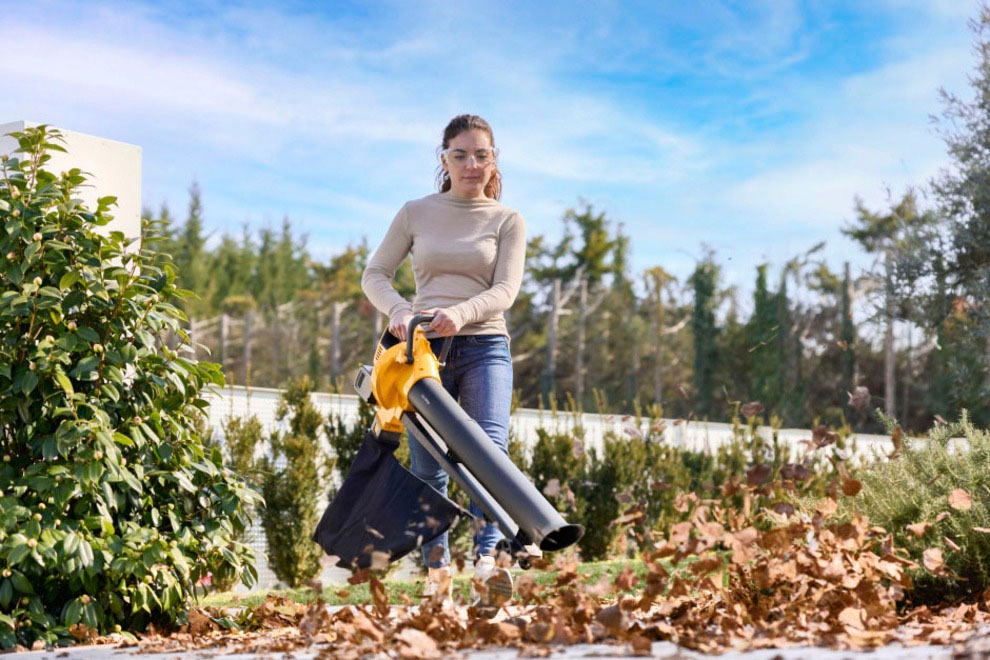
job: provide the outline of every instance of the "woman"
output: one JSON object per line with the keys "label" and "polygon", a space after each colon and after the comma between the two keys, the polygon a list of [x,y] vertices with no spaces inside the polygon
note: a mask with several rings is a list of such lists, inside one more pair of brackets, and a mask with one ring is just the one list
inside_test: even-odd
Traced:
{"label": "woman", "polygon": [[[500,204],[501,180],[492,130],[486,120],[474,115],[459,115],[444,129],[437,178],[439,192],[405,204],[395,217],[383,241],[370,259],[362,280],[363,290],[375,306],[389,317],[389,332],[405,342],[408,323],[415,313],[435,315],[427,334],[437,355],[444,338],[454,337],[441,377],[444,386],[501,450],[507,453],[512,389],[512,371],[508,334],[503,313],[512,306],[521,284],[525,258],[525,221],[519,213]],[[495,524],[482,524],[475,532],[476,583],[485,583],[474,605],[498,608],[512,596],[510,572],[495,565],[495,545],[503,537]],[[446,533],[421,548],[429,573],[426,594],[450,599],[449,549]],[[448,475],[414,438],[409,438],[412,473],[446,494]],[[412,304],[399,295],[390,283],[399,265],[411,253],[417,292]],[[483,521],[482,510],[472,501],[470,510]]]}

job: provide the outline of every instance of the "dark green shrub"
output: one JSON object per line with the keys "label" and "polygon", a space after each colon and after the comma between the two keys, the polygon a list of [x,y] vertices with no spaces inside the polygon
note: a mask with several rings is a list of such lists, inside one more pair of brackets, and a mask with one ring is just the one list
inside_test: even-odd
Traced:
{"label": "dark green shrub", "polygon": [[656,424],[650,423],[646,435],[637,428],[621,435],[606,434],[602,451],[585,451],[582,430],[579,426],[574,433],[537,429],[537,440],[525,469],[534,483],[562,513],[568,521],[585,525],[585,534],[579,543],[583,560],[599,560],[614,554],[616,542],[626,527],[611,524],[633,506],[640,507],[644,514],[633,530],[640,532],[665,523],[672,517],[674,497],[687,486],[689,475],[677,450],[662,443],[653,430],[661,430]]}
{"label": "dark green shrub", "polygon": [[[779,440],[781,420],[775,416],[770,419],[770,439],[765,438],[762,432],[762,406],[756,402],[740,406],[736,403],[732,441],[720,446],[704,469],[704,480],[699,483],[693,477],[692,488],[702,498],[716,500],[723,508],[733,508],[749,514],[768,509],[787,514],[793,513],[804,501],[814,501],[827,493],[835,495],[846,473],[844,456],[848,428],[832,430],[821,424],[812,429],[798,463],[798,448]],[[696,463],[706,463],[704,458],[696,457],[691,460]],[[756,521],[768,526],[773,526],[772,520]],[[740,407],[746,416],[741,422]],[[756,412],[746,410],[755,406]]]}
{"label": "dark green shrub", "polygon": [[[584,560],[598,560],[623,551],[628,546],[621,535],[628,533],[633,540],[649,542],[652,532],[665,532],[673,524],[688,519],[693,513],[692,503],[704,501],[717,506],[755,512],[762,509],[793,510],[798,498],[824,494],[834,484],[841,463],[824,454],[807,455],[800,463],[791,462],[794,451],[779,441],[775,430],[769,442],[760,433],[759,418],[751,414],[745,423],[736,423],[732,440],[711,452],[674,447],[663,440],[664,423],[660,418],[627,419],[622,433],[607,433],[601,450],[585,451],[580,427],[573,433],[540,429],[530,459],[522,465],[530,477],[569,521],[583,524],[587,530],[579,545]],[[823,428],[813,434],[826,452],[841,446],[841,439]],[[617,520],[625,521],[620,526],[612,523]]]}
{"label": "dark green shrub", "polygon": [[[211,447],[216,446],[224,456],[224,464],[233,472],[241,477],[258,495],[259,503],[244,503],[244,515],[252,521],[260,511],[261,485],[261,476],[254,457],[254,448],[263,441],[264,432],[261,423],[255,415],[246,419],[238,418],[228,419],[223,425],[223,440],[222,444],[212,436],[213,430],[205,425],[204,418],[203,435],[204,439],[209,437],[211,441],[203,443]],[[208,585],[209,591],[222,592],[231,590],[236,584],[237,579],[224,579],[213,573]],[[247,528],[236,528],[232,537],[236,541],[243,542],[247,534]]]}
{"label": "dark green shrub", "polygon": [[51,150],[63,151],[58,133],[43,126],[12,135],[19,143],[19,152],[0,167],[0,395],[0,647],[66,640],[69,627],[78,624],[107,633],[116,626],[140,631],[150,622],[169,624],[181,618],[198,581],[210,571],[223,580],[238,576],[248,585],[256,578],[250,550],[233,537],[247,522],[244,507],[256,498],[238,477],[223,467],[219,451],[204,449],[194,411],[208,405],[199,395],[204,387],[224,382],[217,365],[186,360],[163,343],[171,332],[185,349],[184,319],[173,303],[187,294],[176,287],[174,268],[146,241],[139,250],[119,232],[95,233],[111,220],[112,197],[101,198],[93,211],[73,199],[86,177],[76,168],[57,176],[44,169]]}
{"label": "dark green shrub", "polygon": [[537,440],[531,450],[529,460],[519,466],[531,479],[535,485],[564,515],[571,522],[582,523],[586,506],[584,501],[577,498],[576,493],[580,490],[587,477],[587,458],[583,443],[583,429],[579,428],[573,433],[557,431],[549,431],[540,427],[537,431]]}
{"label": "dark green shrub", "polygon": [[259,470],[258,463],[255,458],[256,448],[264,441],[264,430],[260,421],[255,415],[248,418],[232,418],[226,421],[223,426],[227,465],[253,487],[260,490],[263,477]]}
{"label": "dark green shrub", "polygon": [[340,415],[331,414],[323,425],[323,431],[333,455],[332,474],[329,495],[332,498],[347,472],[363,442],[366,431],[372,426],[376,408],[364,401],[359,399],[358,418],[353,425],[347,425]]}
{"label": "dark green shrub", "polygon": [[[683,518],[682,512],[677,511],[677,497],[688,492],[692,474],[685,461],[690,454],[668,444],[663,439],[663,425],[660,419],[647,419],[641,423],[630,418],[621,433],[606,433],[601,454],[596,451],[590,452],[586,477],[577,494],[585,503],[583,524],[593,531],[581,541],[582,556],[586,559],[602,559],[622,550],[626,545],[622,534],[629,533],[635,541],[647,539],[653,530],[663,529]],[[630,518],[628,524],[618,525],[613,523],[622,516],[631,516],[635,511],[642,515],[638,518]]]}
{"label": "dark green shrub", "polygon": [[326,420],[311,402],[312,382],[304,376],[289,383],[281,398],[277,420],[288,419],[289,430],[285,433],[274,432],[270,439],[271,453],[260,462],[265,507],[262,513],[262,523],[267,540],[269,565],[280,580],[292,588],[304,585],[318,575],[323,550],[310,539],[321,514],[321,496],[325,491],[333,466],[332,460],[322,446],[320,431]]}

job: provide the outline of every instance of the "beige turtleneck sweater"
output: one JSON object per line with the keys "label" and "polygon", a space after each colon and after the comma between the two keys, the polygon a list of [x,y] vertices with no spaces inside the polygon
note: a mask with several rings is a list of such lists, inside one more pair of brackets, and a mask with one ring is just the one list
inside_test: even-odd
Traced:
{"label": "beige turtleneck sweater", "polygon": [[[445,193],[435,193],[424,198],[406,203],[395,217],[384,239],[370,259],[362,279],[363,290],[374,305],[391,318],[401,310],[419,311],[443,308],[459,323],[461,335],[508,334],[502,313],[512,305],[520,288],[525,260],[525,221],[519,213],[492,199],[460,199]],[[415,299],[411,304],[396,292],[391,282],[398,266],[411,253],[416,287]]]}

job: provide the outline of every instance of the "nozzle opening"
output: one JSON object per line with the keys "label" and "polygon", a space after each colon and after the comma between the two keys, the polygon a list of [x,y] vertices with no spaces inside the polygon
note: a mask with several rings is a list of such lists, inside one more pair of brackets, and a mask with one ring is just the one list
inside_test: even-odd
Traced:
{"label": "nozzle opening", "polygon": [[567,524],[546,535],[541,541],[539,546],[542,551],[558,551],[570,546],[577,542],[583,535],[585,531],[584,526],[577,524]]}

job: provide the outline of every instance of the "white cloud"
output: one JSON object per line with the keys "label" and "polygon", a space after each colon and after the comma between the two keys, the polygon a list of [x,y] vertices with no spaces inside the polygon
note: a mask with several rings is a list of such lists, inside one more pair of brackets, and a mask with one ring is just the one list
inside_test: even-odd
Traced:
{"label": "white cloud", "polygon": [[941,146],[928,128],[927,115],[938,111],[936,88],[963,89],[972,56],[951,4],[893,0],[891,11],[918,17],[877,48],[890,62],[849,77],[821,79],[801,68],[816,57],[808,21],[819,17],[800,2],[775,2],[752,5],[706,3],[697,9],[668,4],[595,5],[576,13],[571,5],[502,5],[488,13],[452,5],[357,7],[295,13],[273,5],[228,7],[221,3],[188,15],[181,6],[41,2],[0,23],[0,43],[33,43],[34,50],[14,49],[0,61],[0,73],[19,96],[0,96],[0,121],[29,119],[136,143],[144,149],[146,202],[184,208],[189,180],[199,178],[210,221],[237,233],[242,222],[289,215],[325,245],[347,245],[363,233],[376,241],[403,200],[429,191],[442,122],[459,111],[479,112],[493,123],[507,176],[505,197],[528,217],[532,233],[554,233],[563,210],[585,197],[626,222],[637,264],[689,264],[702,240],[723,248],[743,272],[742,250],[763,254],[756,241],[777,232],[776,253],[803,243],[780,233],[802,231],[807,243],[835,236],[835,228],[850,215],[854,194],[880,205],[884,188],[923,183],[943,158]]}

